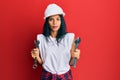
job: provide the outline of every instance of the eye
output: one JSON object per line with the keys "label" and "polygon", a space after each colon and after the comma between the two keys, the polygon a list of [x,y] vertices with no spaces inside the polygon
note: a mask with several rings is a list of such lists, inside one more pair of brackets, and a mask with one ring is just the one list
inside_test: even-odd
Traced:
{"label": "eye", "polygon": [[57,21],[60,21],[60,18],[57,18]]}
{"label": "eye", "polygon": [[53,21],[53,18],[49,18],[49,21]]}

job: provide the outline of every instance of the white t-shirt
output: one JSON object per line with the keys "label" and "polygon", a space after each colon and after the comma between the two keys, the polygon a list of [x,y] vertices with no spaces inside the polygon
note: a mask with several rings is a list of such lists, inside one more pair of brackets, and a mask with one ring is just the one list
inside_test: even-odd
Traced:
{"label": "white t-shirt", "polygon": [[40,42],[39,47],[40,53],[43,63],[42,65],[45,70],[52,73],[53,74],[58,74],[58,75],[66,73],[68,70],[69,72],[70,66],[69,64],[71,56],[70,52],[71,46],[72,48],[72,43],[74,39],[74,33],[67,33],[64,37],[59,43],[58,45],[56,39],[57,38],[53,38],[50,36],[47,41],[46,38],[43,34],[38,34],[37,36],[37,40],[41,41]]}

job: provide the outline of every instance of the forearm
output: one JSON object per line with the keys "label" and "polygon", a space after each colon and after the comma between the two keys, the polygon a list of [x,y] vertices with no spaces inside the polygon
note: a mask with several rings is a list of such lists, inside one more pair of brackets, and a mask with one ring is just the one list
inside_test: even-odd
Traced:
{"label": "forearm", "polygon": [[80,56],[79,58],[76,57],[71,57],[70,61],[69,65],[70,63],[70,66],[73,66],[74,64],[74,59],[76,58],[76,60],[79,60]]}
{"label": "forearm", "polygon": [[41,58],[39,57],[37,57],[37,62],[40,64],[44,63],[43,62]]}
{"label": "forearm", "polygon": [[70,63],[69,62],[70,66],[72,66],[74,65],[74,58],[71,58]]}

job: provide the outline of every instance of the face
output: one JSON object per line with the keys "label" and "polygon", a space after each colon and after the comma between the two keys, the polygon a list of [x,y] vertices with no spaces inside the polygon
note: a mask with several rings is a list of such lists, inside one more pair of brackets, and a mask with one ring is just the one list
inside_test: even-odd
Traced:
{"label": "face", "polygon": [[51,31],[56,32],[59,30],[61,24],[61,20],[59,15],[52,15],[54,16],[50,16],[48,20],[48,22],[50,26]]}

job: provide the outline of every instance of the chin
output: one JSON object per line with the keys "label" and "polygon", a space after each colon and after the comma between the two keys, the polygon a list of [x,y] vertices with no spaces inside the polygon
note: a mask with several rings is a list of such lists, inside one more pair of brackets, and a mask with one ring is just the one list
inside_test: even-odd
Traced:
{"label": "chin", "polygon": [[52,29],[52,31],[56,32],[60,29]]}
{"label": "chin", "polygon": [[55,30],[51,30],[54,32],[57,32],[58,30],[59,29]]}

